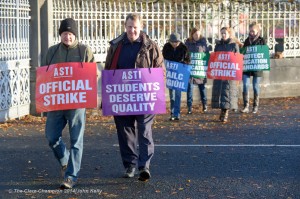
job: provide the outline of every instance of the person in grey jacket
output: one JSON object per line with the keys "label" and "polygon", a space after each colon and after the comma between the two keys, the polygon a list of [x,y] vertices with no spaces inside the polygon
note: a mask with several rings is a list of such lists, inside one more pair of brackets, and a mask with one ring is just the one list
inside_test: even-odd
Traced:
{"label": "person in grey jacket", "polygon": [[[85,128],[86,116],[86,108],[78,108],[80,109],[62,110],[47,112],[47,117],[45,131],[46,137],[49,143],[50,148],[52,149],[56,158],[59,162],[61,166],[61,172],[64,178],[63,182],[61,184],[61,188],[73,188],[77,180],[81,165],[83,149],[83,137]],[[77,39],[78,31],[76,23],[72,18],[67,18],[60,22],[59,34],[61,38],[61,42],[49,48],[45,57],[41,65],[46,67],[52,64],[67,62],[94,62],[94,56],[92,50],[87,46],[79,43]],[[65,144],[62,139],[62,132],[68,122],[69,126],[70,140],[70,150],[67,149]]]}
{"label": "person in grey jacket", "polygon": [[[125,32],[115,39],[110,42],[111,45],[108,51],[105,64],[105,70],[126,69],[164,67],[164,62],[162,54],[157,44],[148,37],[142,30],[143,25],[141,15],[134,13],[126,15],[125,26],[126,32]],[[117,131],[121,156],[125,170],[123,177],[128,178],[133,178],[137,167],[139,170],[139,180],[146,181],[151,177],[150,172],[150,162],[154,154],[154,144],[152,136],[152,126],[155,115],[151,114],[146,114],[142,115],[136,115],[114,116],[114,119]]]}
{"label": "person in grey jacket", "polygon": [[[222,122],[227,122],[228,120],[229,110],[237,110],[238,108],[238,90],[237,81],[233,80],[213,80],[212,95],[212,108],[216,108],[221,109],[221,114],[220,112],[219,120]],[[230,37],[232,29],[228,27],[224,27],[220,29],[221,35],[221,40],[217,41],[214,51],[215,52],[221,51],[234,52],[239,52],[239,47],[237,43],[231,38]]]}

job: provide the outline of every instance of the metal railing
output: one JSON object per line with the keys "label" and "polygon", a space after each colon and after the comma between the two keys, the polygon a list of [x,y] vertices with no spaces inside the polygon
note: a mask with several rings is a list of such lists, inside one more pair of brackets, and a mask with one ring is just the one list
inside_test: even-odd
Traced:
{"label": "metal railing", "polygon": [[207,39],[212,50],[215,44],[215,40],[220,38],[219,31],[222,26],[231,26],[235,31],[235,35],[240,41],[244,41],[248,35],[248,27],[250,23],[255,22],[261,24],[262,30],[261,34],[266,40],[269,46],[272,55],[277,51],[283,51],[285,57],[296,57],[300,55],[299,42],[300,33],[299,28],[299,2],[292,3],[280,2],[268,2],[264,3],[248,2],[243,3],[224,1],[226,3],[200,3],[194,4],[187,1],[180,3],[173,2],[157,3],[118,1],[82,0],[53,0],[53,7],[54,33],[53,38],[54,43],[59,42],[58,28],[61,20],[68,17],[72,17],[78,22],[79,30],[79,40],[92,48],[97,57],[98,61],[104,61],[106,55],[106,51],[109,45],[108,42],[120,34],[124,31],[124,19],[128,13],[135,12],[142,14],[144,22],[144,31],[162,47],[167,42],[169,34],[176,31],[181,34],[183,39],[187,38],[192,27],[197,26],[202,29],[202,33]]}
{"label": "metal railing", "polygon": [[29,114],[30,96],[30,76],[29,72],[30,68],[29,59],[30,61],[29,52],[29,22],[30,18],[29,13],[30,10],[28,1],[24,0],[0,0],[0,74],[0,121],[20,117]]}
{"label": "metal railing", "polygon": [[[97,62],[104,62],[109,45],[109,41],[116,37],[124,31],[124,19],[128,13],[137,12],[143,16],[144,24],[144,31],[162,48],[167,41],[169,35],[173,32],[178,32],[183,40],[187,38],[192,27],[197,26],[201,28],[202,34],[207,40],[211,50],[215,47],[215,40],[220,38],[219,31],[222,26],[231,26],[235,31],[235,36],[242,42],[246,39],[248,32],[248,25],[253,22],[261,24],[262,30],[261,34],[266,40],[272,56],[276,51],[283,52],[284,57],[300,57],[300,3],[296,1],[292,3],[282,2],[267,2],[263,3],[223,1],[223,3],[199,3],[195,4],[184,1],[179,3],[168,1],[154,3],[149,1],[124,1],[78,0],[48,0],[52,5],[47,12],[52,26],[50,27],[52,36],[49,43],[51,45],[59,42],[58,28],[62,19],[72,17],[78,22],[79,32],[79,40],[93,48]],[[0,121],[29,114],[30,96],[30,58],[29,49],[30,43],[29,39],[30,23],[30,6],[28,0],[0,0],[0,116]]]}

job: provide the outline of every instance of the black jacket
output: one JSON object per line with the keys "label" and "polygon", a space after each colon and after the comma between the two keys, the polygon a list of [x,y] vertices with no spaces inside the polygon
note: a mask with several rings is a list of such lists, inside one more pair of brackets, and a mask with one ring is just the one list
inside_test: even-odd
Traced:
{"label": "black jacket", "polygon": [[[263,38],[259,36],[259,37],[250,43],[250,41],[249,37],[245,40],[243,48],[244,47],[258,45],[264,45],[266,44]],[[263,71],[251,71],[249,72],[243,72],[243,74],[256,77],[262,77],[263,75]]]}
{"label": "black jacket", "polygon": [[[238,90],[237,81],[233,80],[213,80],[212,94],[211,105],[212,108],[231,109],[238,109]],[[229,40],[221,40],[216,42],[216,45],[214,50],[215,52],[220,51],[235,52],[239,52],[239,48],[237,44],[231,39],[227,39]]]}
{"label": "black jacket", "polygon": [[189,55],[187,46],[181,42],[180,43],[179,45],[175,50],[169,42],[164,45],[162,53],[165,60],[173,61],[188,64],[190,63],[190,55]]}
{"label": "black jacket", "polygon": [[220,51],[233,52],[239,52],[239,47],[237,43],[235,43],[232,39],[229,39],[225,40],[217,40],[216,43],[215,47],[214,52]]}

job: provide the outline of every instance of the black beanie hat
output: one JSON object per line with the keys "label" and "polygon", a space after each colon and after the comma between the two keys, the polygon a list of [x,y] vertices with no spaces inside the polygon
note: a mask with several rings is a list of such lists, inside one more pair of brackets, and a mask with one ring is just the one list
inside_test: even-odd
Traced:
{"label": "black beanie hat", "polygon": [[61,22],[59,30],[59,35],[60,35],[64,32],[66,31],[71,32],[76,36],[77,36],[78,32],[77,25],[75,21],[76,20],[74,20],[71,18],[67,18],[62,21]]}

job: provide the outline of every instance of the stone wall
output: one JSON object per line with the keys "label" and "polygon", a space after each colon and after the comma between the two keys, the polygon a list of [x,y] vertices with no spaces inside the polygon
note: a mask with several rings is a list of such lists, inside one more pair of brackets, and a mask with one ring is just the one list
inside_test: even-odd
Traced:
{"label": "stone wall", "polygon": [[[265,71],[262,80],[260,84],[261,92],[260,97],[263,98],[291,97],[300,96],[300,58],[287,58],[283,59],[271,59],[270,61],[271,67],[270,71]],[[212,83],[213,81],[209,79],[207,85],[206,84],[207,90],[207,94],[208,102],[210,105],[210,101],[212,94]],[[194,90],[194,105],[200,102],[199,92],[197,87],[195,85]],[[243,84],[241,80],[239,83],[239,92],[240,94],[239,96],[242,100],[242,88]],[[186,93],[182,91],[182,103],[186,105]],[[101,79],[99,79],[99,97],[101,100]],[[250,86],[250,98],[253,98],[253,93],[252,84]],[[103,64],[97,64],[100,71],[103,69]],[[169,101],[168,90],[166,88],[166,100]],[[252,77],[250,81],[252,82]]]}
{"label": "stone wall", "polygon": [[[260,97],[263,98],[291,97],[300,96],[300,58],[287,58],[283,59],[271,59],[270,61],[271,67],[270,71],[265,71],[262,80],[260,84],[261,92]],[[207,87],[207,96],[209,100],[211,99],[212,85],[212,80],[208,80]],[[199,92],[195,86],[194,95],[194,101],[199,103]],[[242,88],[243,82],[242,84],[242,80],[239,84],[240,98],[242,98]],[[250,86],[250,96],[253,96],[252,84]],[[184,102],[186,98],[185,93],[184,92],[182,96]],[[250,81],[252,82],[252,77]]]}

